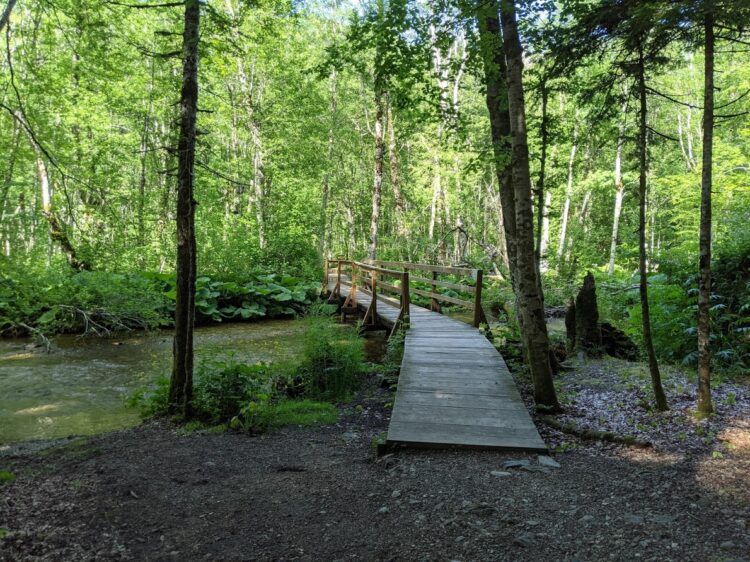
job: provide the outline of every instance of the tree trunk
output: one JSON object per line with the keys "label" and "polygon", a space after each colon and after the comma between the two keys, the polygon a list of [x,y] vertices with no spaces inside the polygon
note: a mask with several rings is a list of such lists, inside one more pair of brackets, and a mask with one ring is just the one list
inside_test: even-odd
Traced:
{"label": "tree trunk", "polygon": [[194,199],[194,165],[198,92],[198,56],[200,9],[200,0],[185,0],[183,47],[183,71],[180,106],[180,127],[178,145],[177,237],[176,288],[175,331],[173,350],[173,366],[169,396],[169,413],[182,415],[186,420],[192,416],[193,372],[193,336],[195,305],[196,250],[194,216],[196,203]]}
{"label": "tree trunk", "polygon": [[534,225],[523,85],[522,79],[523,65],[523,54],[517,27],[515,4],[513,0],[501,0],[501,17],[503,32],[503,46],[507,62],[508,105],[511,125],[512,152],[512,168],[515,199],[516,233],[517,246],[516,250],[518,298],[522,320],[521,325],[534,388],[534,397],[537,404],[553,410],[560,410],[553,382],[553,373],[550,361],[549,342],[545,320],[543,300],[537,272],[534,248]]}
{"label": "tree trunk", "polygon": [[370,229],[370,241],[368,251],[368,259],[375,260],[377,256],[378,235],[382,190],[384,155],[385,150],[383,125],[384,117],[384,102],[385,92],[376,87],[375,99],[376,111],[374,127],[375,152],[374,167],[374,175],[371,218]]}
{"label": "tree trunk", "polygon": [[568,174],[564,205],[562,210],[559,240],[557,251],[557,259],[562,258],[565,250],[572,195],[574,175],[574,165],[577,149],[577,140],[578,128],[574,124],[573,139],[568,166]]}
{"label": "tree trunk", "polygon": [[16,0],[7,0],[6,6],[0,16],[0,32],[6,26],[9,20],[10,16],[15,4],[16,4]]}
{"label": "tree trunk", "polygon": [[516,291],[516,231],[515,198],[512,181],[510,136],[511,132],[505,71],[506,67],[498,14],[500,0],[491,0],[487,2],[477,0],[475,9],[478,23],[480,50],[483,62],[486,88],[486,103],[489,115],[495,171],[499,188],[502,226],[506,247],[506,256],[512,285]]}
{"label": "tree trunk", "polygon": [[545,273],[549,268],[547,257],[546,257],[549,244],[550,227],[549,214],[549,207],[550,209],[552,195],[549,189],[544,196],[541,218],[541,230],[539,242],[540,266],[539,264],[540,272]]}
{"label": "tree trunk", "polygon": [[711,372],[710,335],[711,256],[712,206],[711,198],[714,115],[714,31],[713,14],[709,12],[705,16],[705,63],[703,115],[703,144],[699,248],[699,285],[698,308],[698,396],[697,409],[702,414],[709,414],[713,412],[710,385]]}
{"label": "tree trunk", "polygon": [[610,257],[608,267],[608,274],[613,276],[615,267],[616,255],[616,251],[618,242],[619,224],[621,215],[624,192],[624,185],[622,177],[622,155],[625,138],[624,139],[625,127],[625,114],[626,104],[623,102],[623,108],[619,130],[614,168],[615,194],[615,199],[612,230],[610,252]]}
{"label": "tree trunk", "polygon": [[325,172],[323,179],[320,240],[319,241],[321,258],[326,259],[330,257],[331,247],[331,233],[328,227],[328,208],[331,188],[330,186],[332,173],[330,169],[333,164],[333,159],[335,140],[335,133],[337,122],[337,110],[338,106],[337,91],[337,80],[338,76],[336,70],[332,70],[329,78],[330,82],[330,119],[327,143],[327,163],[328,167]]}
{"label": "tree trunk", "polygon": [[548,103],[549,91],[546,74],[542,75],[539,88],[541,92],[541,111],[540,138],[541,144],[540,167],[536,190],[537,221],[536,222],[536,260],[539,273],[547,270],[546,263],[542,263],[546,249],[546,245],[543,241],[544,220],[549,224],[548,220],[545,216],[545,208],[548,204],[546,200],[545,185],[548,142],[549,131],[548,118]]}
{"label": "tree trunk", "polygon": [[391,185],[395,201],[396,232],[400,246],[406,239],[408,235],[408,230],[405,223],[405,205],[402,191],[395,131],[395,125],[394,118],[390,104],[388,102],[387,108],[388,144],[388,153]]}
{"label": "tree trunk", "polygon": [[253,115],[251,122],[251,133],[253,148],[253,171],[254,205],[258,234],[259,247],[262,251],[266,247],[265,226],[265,214],[264,210],[265,186],[266,179],[265,175],[264,158],[260,122],[256,115]]}
{"label": "tree trunk", "polygon": [[657,409],[664,411],[668,409],[666,397],[662,386],[658,363],[656,357],[652,339],[648,293],[646,238],[646,204],[647,182],[647,96],[643,53],[640,49],[637,71],[639,102],[639,126],[638,143],[639,165],[639,250],[640,298],[642,310],[643,339],[647,354],[655,399]]}

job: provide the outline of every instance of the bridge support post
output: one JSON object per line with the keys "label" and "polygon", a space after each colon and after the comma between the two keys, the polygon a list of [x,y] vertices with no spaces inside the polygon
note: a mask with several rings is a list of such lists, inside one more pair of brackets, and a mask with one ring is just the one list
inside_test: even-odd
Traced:
{"label": "bridge support post", "polygon": [[377,314],[377,275],[376,271],[371,271],[371,303],[367,310],[362,324],[366,327],[371,327],[377,325],[378,321]]}
{"label": "bridge support post", "polygon": [[402,277],[401,289],[400,308],[399,315],[391,330],[389,337],[396,333],[400,329],[408,329],[409,325],[410,298],[409,291],[409,275],[408,271],[405,267]]}
{"label": "bridge support post", "polygon": [[483,270],[479,269],[477,272],[474,303],[474,308],[473,325],[477,328],[483,323],[487,323],[487,319],[483,310],[481,301],[482,297],[483,277]]}

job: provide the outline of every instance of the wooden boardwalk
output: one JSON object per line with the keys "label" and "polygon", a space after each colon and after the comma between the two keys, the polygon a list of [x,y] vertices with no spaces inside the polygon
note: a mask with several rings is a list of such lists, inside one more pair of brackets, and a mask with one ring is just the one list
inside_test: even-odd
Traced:
{"label": "wooden boardwalk", "polygon": [[[472,326],[418,306],[409,305],[410,326],[406,334],[403,357],[397,391],[387,436],[388,443],[429,446],[455,446],[546,451],[547,447],[539,435],[524,405],[503,358],[490,342]],[[398,300],[379,296],[377,310],[380,320],[387,324],[395,322],[399,314]],[[358,307],[365,309],[370,306],[370,295],[358,289],[356,297]],[[343,281],[340,288],[341,297],[348,297],[351,287]],[[333,289],[336,280],[331,276],[328,288]]]}

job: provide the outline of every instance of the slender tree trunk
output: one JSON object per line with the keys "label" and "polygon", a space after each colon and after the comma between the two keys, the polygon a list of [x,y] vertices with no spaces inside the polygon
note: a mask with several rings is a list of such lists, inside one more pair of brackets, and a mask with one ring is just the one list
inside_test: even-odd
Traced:
{"label": "slender tree trunk", "polygon": [[546,272],[548,269],[548,264],[547,253],[549,244],[550,232],[549,210],[551,205],[552,194],[548,189],[544,196],[541,219],[541,231],[539,241],[540,267],[540,272]]}
{"label": "slender tree trunk", "polygon": [[7,24],[9,20],[12,11],[16,3],[16,0],[7,0],[6,5],[0,17],[0,31],[2,31]]}
{"label": "slender tree trunk", "polygon": [[388,143],[388,152],[390,175],[390,180],[395,202],[396,231],[399,242],[399,246],[408,236],[408,230],[405,221],[405,204],[401,186],[400,172],[396,139],[394,118],[390,104],[388,102],[387,107]]}
{"label": "slender tree trunk", "polygon": [[6,204],[12,183],[15,168],[15,164],[20,140],[20,128],[18,122],[13,120],[13,130],[11,140],[11,150],[8,158],[7,165],[3,181],[3,190],[0,199],[0,227],[2,227],[7,236],[7,229],[4,228],[4,221]]}
{"label": "slender tree trunk", "polygon": [[622,156],[625,139],[624,137],[625,129],[625,110],[626,104],[624,103],[619,129],[614,168],[615,198],[609,262],[608,267],[608,274],[613,276],[615,267],[619,230],[619,225],[621,214],[624,195],[624,185],[622,175]]}
{"label": "slender tree trunk", "polygon": [[546,197],[545,188],[547,155],[549,131],[548,116],[548,107],[549,89],[547,83],[546,72],[542,77],[539,87],[541,91],[541,118],[540,131],[541,143],[540,166],[539,174],[536,189],[536,209],[537,213],[536,228],[536,257],[538,270],[541,272],[547,270],[546,263],[542,263],[546,251],[546,247],[543,243],[543,225],[546,219],[548,225],[549,223],[545,216]]}
{"label": "slender tree trunk", "polygon": [[253,148],[253,171],[254,205],[258,235],[259,247],[262,251],[266,246],[264,201],[265,197],[266,179],[265,172],[263,148],[261,133],[261,125],[258,117],[255,114],[251,120],[251,133]]}
{"label": "slender tree trunk", "polygon": [[640,296],[642,312],[643,337],[648,359],[649,367],[655,399],[657,409],[664,411],[669,408],[663,388],[652,339],[648,293],[646,237],[646,204],[648,163],[647,158],[647,96],[643,53],[641,49],[639,56],[637,73],[639,102],[639,132],[638,136],[639,174],[639,252]]}
{"label": "slender tree trunk", "polygon": [[703,143],[701,197],[700,232],[699,241],[700,250],[699,267],[698,326],[698,396],[697,409],[702,414],[710,414],[713,410],[710,386],[711,371],[710,332],[711,256],[712,206],[711,198],[714,115],[714,29],[713,14],[709,11],[705,16],[705,63],[703,115]]}
{"label": "slender tree trunk", "polygon": [[559,260],[563,256],[565,249],[572,196],[574,176],[574,166],[577,149],[577,142],[578,128],[574,124],[573,139],[568,166],[568,176],[564,203],[561,218],[561,223],[559,239],[557,251],[557,257]]}
{"label": "slender tree trunk", "polygon": [[548,336],[546,327],[543,300],[537,271],[534,248],[534,224],[523,84],[522,80],[523,66],[523,54],[517,27],[515,2],[511,0],[501,0],[501,17],[503,33],[503,46],[507,63],[508,106],[510,115],[512,148],[512,167],[515,201],[517,251],[516,255],[518,296],[522,320],[521,325],[533,382],[535,403],[553,410],[560,410],[553,382]]}
{"label": "slender tree trunk", "polygon": [[182,415],[187,420],[192,414],[193,374],[193,336],[195,305],[196,249],[194,216],[196,203],[194,199],[194,165],[198,92],[198,57],[200,10],[200,0],[185,0],[183,47],[183,71],[180,106],[180,127],[178,145],[177,235],[175,333],[173,351],[173,367],[169,395],[170,413]]}
{"label": "slender tree trunk", "polygon": [[321,213],[320,252],[322,259],[328,259],[331,250],[330,237],[330,230],[328,227],[328,209],[330,193],[330,187],[331,169],[333,165],[333,159],[335,136],[335,132],[337,117],[337,73],[334,69],[330,75],[330,120],[328,133],[327,152],[327,168],[324,174],[323,180]]}
{"label": "slender tree trunk", "polygon": [[498,184],[503,231],[506,247],[506,258],[512,286],[516,292],[516,230],[515,197],[512,180],[510,135],[511,131],[506,80],[506,66],[498,13],[500,0],[476,0],[476,13],[479,31],[480,52],[482,56],[486,88],[486,103],[489,113],[495,172]]}
{"label": "slender tree trunk", "polygon": [[374,168],[374,174],[370,231],[370,241],[368,249],[368,259],[375,260],[377,256],[380,213],[382,192],[383,170],[385,148],[384,137],[384,117],[385,111],[384,104],[385,92],[376,87],[375,101],[376,109],[374,128],[375,151]]}

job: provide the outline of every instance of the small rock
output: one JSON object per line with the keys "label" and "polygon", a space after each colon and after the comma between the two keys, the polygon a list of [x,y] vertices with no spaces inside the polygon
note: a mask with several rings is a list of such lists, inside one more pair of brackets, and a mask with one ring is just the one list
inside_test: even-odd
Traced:
{"label": "small rock", "polygon": [[511,460],[504,462],[502,468],[504,469],[525,467],[530,465],[530,461],[526,459],[520,459],[518,460]]}
{"label": "small rock", "polygon": [[497,477],[506,477],[511,476],[511,473],[506,471],[504,471],[494,470],[490,472],[491,475]]}
{"label": "small rock", "polygon": [[723,550],[730,550],[734,548],[735,548],[735,543],[731,541],[724,541],[720,543],[720,548]]}
{"label": "small rock", "polygon": [[385,514],[389,513],[389,508],[386,506],[382,506],[378,511],[379,514]]}
{"label": "small rock", "polygon": [[592,522],[595,518],[591,515],[585,515],[578,520],[579,523],[587,524]]}
{"label": "small rock", "polygon": [[399,498],[401,495],[401,491],[397,490],[394,490],[391,495],[392,498]]}
{"label": "small rock", "polygon": [[670,525],[676,521],[676,517],[667,515],[655,515],[651,517],[651,518],[654,523],[661,525]]}
{"label": "small rock", "polygon": [[534,542],[534,535],[530,533],[522,533],[513,538],[513,543],[519,546],[524,547],[528,547],[533,546]]}
{"label": "small rock", "polygon": [[637,515],[632,514],[628,514],[624,516],[625,521],[628,523],[636,525],[640,525],[644,523],[644,517]]}
{"label": "small rock", "polygon": [[540,524],[541,523],[537,520],[528,520],[527,522],[526,520],[526,525],[531,526],[536,526]]}
{"label": "small rock", "polygon": [[551,468],[561,468],[561,465],[551,457],[544,455],[538,455],[538,465]]}

